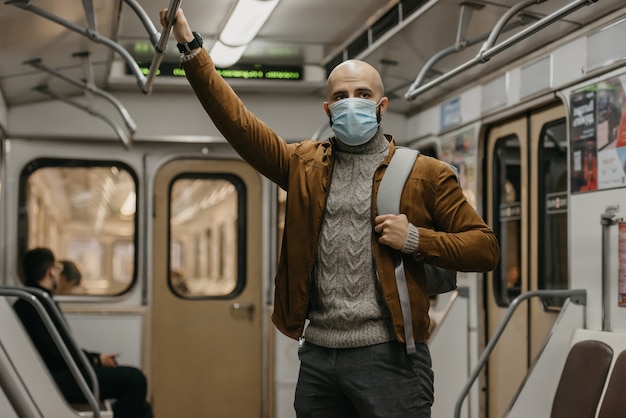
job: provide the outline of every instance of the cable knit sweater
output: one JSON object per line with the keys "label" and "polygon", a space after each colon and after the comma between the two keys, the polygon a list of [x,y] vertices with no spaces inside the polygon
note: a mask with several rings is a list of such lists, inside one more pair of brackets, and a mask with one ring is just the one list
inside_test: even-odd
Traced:
{"label": "cable knit sweater", "polygon": [[312,296],[309,312],[310,323],[305,332],[306,340],[318,345],[335,348],[357,347],[390,341],[395,339],[389,318],[389,313],[383,300],[373,264],[371,241],[372,229],[371,205],[373,173],[388,154],[389,144],[379,127],[377,134],[364,145],[353,147],[337,142],[337,152],[326,209],[322,225],[320,241],[314,267]]}

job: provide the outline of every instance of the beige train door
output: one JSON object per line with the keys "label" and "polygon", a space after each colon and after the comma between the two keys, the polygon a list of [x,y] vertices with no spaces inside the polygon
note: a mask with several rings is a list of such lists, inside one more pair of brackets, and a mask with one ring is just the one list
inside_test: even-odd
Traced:
{"label": "beige train door", "polygon": [[[533,113],[489,127],[487,140],[488,218],[500,243],[502,253],[499,267],[488,275],[487,292],[487,339],[491,338],[501,323],[512,301],[521,294],[530,290],[564,288],[568,287],[567,256],[567,142],[563,107],[559,106]],[[561,300],[533,300],[519,306],[490,357],[487,376],[488,398],[488,418],[499,418],[504,416],[528,370],[542,346],[546,336],[556,318]]]}
{"label": "beige train door", "polygon": [[261,182],[258,174],[244,162],[231,160],[175,160],[164,165],[156,175],[154,188],[152,336],[151,385],[156,417],[196,418],[200,417],[241,418],[261,417],[263,393],[262,358],[262,287],[261,264],[262,243]]}

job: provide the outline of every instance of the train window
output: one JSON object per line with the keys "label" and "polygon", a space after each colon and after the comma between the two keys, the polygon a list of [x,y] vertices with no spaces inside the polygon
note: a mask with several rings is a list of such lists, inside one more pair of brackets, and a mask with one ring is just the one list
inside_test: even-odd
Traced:
{"label": "train window", "polygon": [[80,286],[72,290],[70,294],[95,295],[101,296],[122,294],[132,286],[136,277],[136,258],[135,245],[137,237],[136,218],[136,201],[137,179],[129,167],[122,163],[53,159],[38,159],[28,164],[21,173],[20,182],[18,241],[19,260],[27,249],[37,247],[48,247],[54,252],[57,259],[73,261],[81,273]]}
{"label": "train window", "polygon": [[[568,289],[568,230],[567,226],[568,208],[567,188],[568,184],[567,159],[568,154],[565,119],[561,119],[543,127],[540,138],[539,153],[539,177],[538,189],[539,193],[538,210],[540,226],[538,230],[538,289]],[[543,302],[545,309],[553,309],[562,306],[565,298],[544,298]]]}
{"label": "train window", "polygon": [[169,287],[178,297],[195,299],[202,298],[227,298],[234,297],[242,290],[245,283],[245,187],[241,179],[230,174],[185,174],[174,179],[170,187],[170,223],[170,264]]}
{"label": "train window", "polygon": [[494,200],[496,207],[494,213],[498,214],[498,219],[494,228],[501,246],[501,256],[500,267],[494,271],[493,284],[496,303],[500,306],[508,306],[514,298],[521,293],[520,259],[521,253],[520,245],[521,239],[521,207],[520,200],[521,182],[520,159],[520,144],[517,136],[508,136],[498,140],[495,145],[494,174]]}

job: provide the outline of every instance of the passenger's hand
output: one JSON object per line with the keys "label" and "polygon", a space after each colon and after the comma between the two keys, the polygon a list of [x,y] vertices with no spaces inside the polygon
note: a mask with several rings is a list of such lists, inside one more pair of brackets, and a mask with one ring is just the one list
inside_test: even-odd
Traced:
{"label": "passenger's hand", "polygon": [[[185,17],[182,9],[178,8],[177,12],[174,18],[173,30],[173,34],[175,38],[178,43],[186,43],[191,42],[194,38],[192,31]],[[163,27],[167,26],[167,17],[168,9],[163,9],[159,12],[160,22]]]}
{"label": "passenger's hand", "polygon": [[407,240],[409,224],[407,217],[403,214],[399,215],[394,215],[388,214],[375,217],[375,224],[374,231],[381,235],[378,240],[380,244],[384,244],[397,250],[402,250]]}
{"label": "passenger's hand", "polygon": [[117,367],[118,365],[116,358],[119,354],[100,354],[100,362],[102,366],[107,367]]}

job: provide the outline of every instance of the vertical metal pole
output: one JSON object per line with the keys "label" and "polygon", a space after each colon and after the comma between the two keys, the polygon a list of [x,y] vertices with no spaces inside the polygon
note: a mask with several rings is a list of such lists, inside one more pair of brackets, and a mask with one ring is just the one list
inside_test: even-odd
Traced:
{"label": "vertical metal pole", "polygon": [[158,43],[154,45],[155,51],[155,55],[152,60],[150,68],[144,84],[142,87],[142,91],[147,94],[151,93],[152,86],[157,72],[164,57],[168,41],[174,22],[176,14],[181,4],[182,0],[171,0],[166,17],[167,24],[162,30]]}
{"label": "vertical metal pole", "polygon": [[602,331],[611,331],[610,316],[610,289],[609,285],[610,281],[610,226],[614,225],[622,220],[621,218],[617,218],[615,213],[619,211],[619,205],[611,205],[606,207],[605,212],[601,215],[602,233]]}

